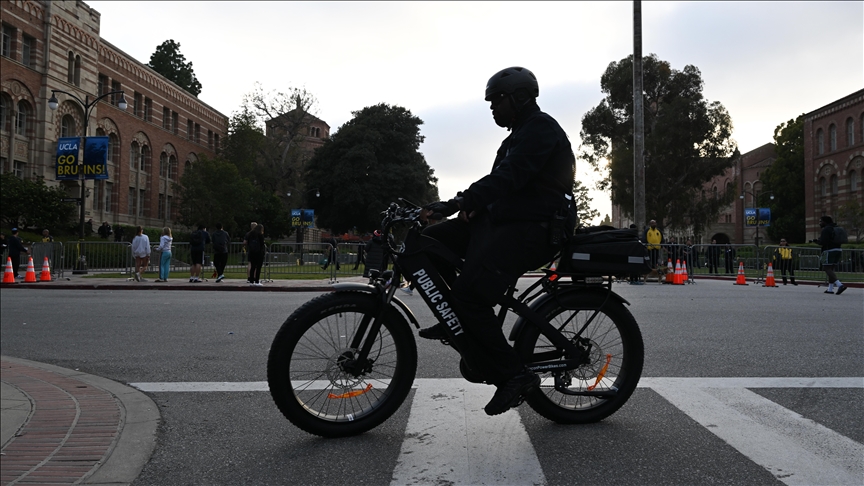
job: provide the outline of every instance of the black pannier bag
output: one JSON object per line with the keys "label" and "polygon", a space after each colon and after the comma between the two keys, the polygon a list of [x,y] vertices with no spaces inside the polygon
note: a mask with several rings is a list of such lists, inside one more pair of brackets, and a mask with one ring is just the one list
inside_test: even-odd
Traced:
{"label": "black pannier bag", "polygon": [[569,240],[562,251],[558,271],[564,273],[574,273],[610,276],[630,274],[645,274],[650,272],[650,259],[646,247],[639,239],[635,229],[617,229],[607,226],[580,228]]}

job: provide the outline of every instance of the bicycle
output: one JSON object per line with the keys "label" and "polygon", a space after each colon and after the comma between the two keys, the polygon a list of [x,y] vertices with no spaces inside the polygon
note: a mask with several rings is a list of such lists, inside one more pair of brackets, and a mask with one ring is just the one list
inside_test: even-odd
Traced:
{"label": "bicycle", "polygon": [[[277,332],[268,355],[267,374],[270,393],[281,413],[299,429],[324,437],[342,437],[363,433],[383,423],[400,407],[412,387],[417,365],[417,347],[410,325],[420,329],[419,323],[405,303],[393,295],[406,275],[441,324],[448,327],[450,337],[457,340],[463,331],[450,305],[450,289],[428,257],[432,253],[458,269],[462,261],[437,241],[421,234],[420,208],[400,198],[404,206],[393,203],[384,213],[385,254],[394,257],[393,270],[387,270],[387,257],[379,271],[372,271],[369,283],[342,283],[334,285],[335,291],[317,297],[295,310]],[[502,327],[509,311],[518,316],[509,337],[526,366],[541,377],[540,388],[524,398],[531,408],[546,418],[562,424],[582,424],[600,421],[617,411],[629,399],[640,379],[645,351],[638,324],[624,305],[629,303],[611,290],[611,277],[595,274],[565,273],[545,267],[543,275],[517,298],[515,286],[509,288],[500,303],[499,317]],[[483,381],[460,360],[460,371],[466,380],[477,383]],[[401,244],[396,242],[397,225],[407,225]]]}

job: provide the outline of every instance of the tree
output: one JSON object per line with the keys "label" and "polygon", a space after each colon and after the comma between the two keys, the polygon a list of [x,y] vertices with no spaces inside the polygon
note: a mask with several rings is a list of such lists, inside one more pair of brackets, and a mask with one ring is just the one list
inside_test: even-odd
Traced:
{"label": "tree", "polygon": [[805,188],[803,115],[795,119],[779,125],[775,128],[774,135],[776,159],[768,169],[763,172],[762,177],[764,181],[765,189],[773,192],[775,199],[769,203],[772,215],[771,225],[767,229],[769,237],[775,241],[785,237],[789,242],[806,242],[805,219]]}
{"label": "tree", "polygon": [[[701,196],[701,186],[730,167],[738,151],[731,137],[732,119],[721,103],[704,100],[702,93],[703,83],[699,69],[689,64],[681,71],[672,69],[669,63],[650,53],[643,61],[643,81],[644,93],[646,214],[664,226],[679,228],[702,225],[716,218],[720,211],[734,199],[735,193],[724,194],[720,200],[704,200]],[[601,88],[606,98],[583,116],[579,158],[588,162],[605,177],[597,184],[600,190],[611,190],[613,204],[619,205],[625,215],[633,216],[633,81],[631,56],[610,64],[601,78]]]}
{"label": "tree", "polygon": [[582,185],[581,181],[577,180],[574,180],[573,192],[577,215],[577,222],[584,225],[600,215],[599,211],[591,208],[590,204],[592,200],[588,195],[588,188]]}
{"label": "tree", "polygon": [[845,204],[839,207],[837,213],[838,218],[837,223],[845,228],[850,238],[854,232],[855,238],[855,243],[860,243],[862,239],[861,231],[864,226],[864,208],[857,200],[851,199]]}
{"label": "tree", "polygon": [[313,202],[320,226],[340,232],[356,227],[359,232],[372,231],[380,226],[381,219],[380,212],[399,197],[403,197],[417,204],[424,204],[438,199],[437,181],[419,148],[424,138],[420,133],[421,120],[405,108],[381,103],[352,113],[354,117],[343,125],[317,150],[307,166],[306,187],[320,188],[320,198],[314,198],[306,193],[307,202]]}
{"label": "tree", "polygon": [[73,218],[77,211],[75,204],[61,202],[62,198],[68,197],[62,188],[48,188],[41,177],[34,181],[22,179],[11,172],[0,174],[0,218],[4,227],[8,228],[15,227],[25,228],[29,227],[57,229],[71,229],[73,225]]}
{"label": "tree", "polygon": [[157,47],[155,52],[151,55],[149,66],[185,90],[197,97],[202,90],[202,86],[196,77],[192,66],[192,62],[186,62],[185,56],[180,51],[180,44],[171,39],[169,39]]}

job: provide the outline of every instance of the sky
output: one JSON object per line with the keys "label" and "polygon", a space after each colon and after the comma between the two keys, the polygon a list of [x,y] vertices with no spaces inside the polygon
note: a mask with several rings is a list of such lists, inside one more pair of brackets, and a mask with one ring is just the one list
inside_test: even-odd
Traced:
{"label": "sky", "polygon": [[[331,126],[331,134],[352,118],[352,112],[381,102],[404,107],[423,120],[421,151],[438,179],[440,197],[448,199],[490,171],[496,150],[508,133],[494,124],[488,104],[483,99],[486,81],[501,68],[523,65],[534,72],[540,83],[539,107],[559,121],[578,152],[582,117],[603,99],[599,80],[608,65],[633,54],[633,2],[297,2],[146,2],[86,1],[101,14],[101,37],[145,65],[159,44],[174,38],[203,87],[199,99],[229,117],[241,107],[243,99],[260,82],[265,91],[289,91],[292,87],[307,89],[317,100],[312,112]],[[699,2],[642,2],[643,55],[653,53],[679,71],[692,64],[701,70],[705,99],[722,103],[733,117],[733,137],[742,154],[773,141],[775,126],[864,88],[864,2]],[[578,162],[576,176],[591,188],[592,206],[604,216],[612,211],[608,194],[592,189],[598,176],[585,162]]]}

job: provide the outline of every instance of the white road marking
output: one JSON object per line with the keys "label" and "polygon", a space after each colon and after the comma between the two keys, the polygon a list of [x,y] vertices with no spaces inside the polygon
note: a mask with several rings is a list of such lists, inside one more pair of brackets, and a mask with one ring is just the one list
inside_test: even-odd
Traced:
{"label": "white road marking", "polygon": [[864,481],[864,446],[817,423],[743,388],[702,388],[661,386],[652,389],[707,429],[754,462],[768,470],[779,480],[789,485],[811,485],[820,484],[843,485],[861,485]]}

